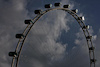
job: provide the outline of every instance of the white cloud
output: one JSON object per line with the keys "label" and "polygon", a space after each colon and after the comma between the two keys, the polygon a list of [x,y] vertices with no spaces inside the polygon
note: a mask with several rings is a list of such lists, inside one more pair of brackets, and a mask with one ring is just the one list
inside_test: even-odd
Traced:
{"label": "white cloud", "polygon": [[32,31],[31,29],[31,34],[29,34],[29,38],[27,38],[28,41],[30,45],[36,48],[35,51],[38,51],[36,52],[47,56],[50,61],[52,61],[59,60],[63,58],[65,53],[67,44],[61,44],[60,42],[56,42],[56,41],[59,37],[61,33],[62,30],[66,30],[66,33],[69,29],[70,28],[66,25],[67,21],[66,23],[67,19],[64,17],[66,17],[66,13],[62,11],[53,11],[47,14],[34,25]]}
{"label": "white cloud", "polygon": [[96,67],[99,67],[100,65],[100,32],[98,31],[96,38],[95,42],[94,40],[95,48],[95,56],[97,61],[96,62]]}
{"label": "white cloud", "polygon": [[[0,24],[0,30],[1,28],[0,34],[1,38],[0,36],[0,48],[1,46],[0,51],[0,67],[5,67],[6,66],[10,67],[11,65],[11,59],[8,55],[8,51],[9,52],[14,50],[17,43],[17,40],[15,38],[15,34],[18,32],[23,33],[21,31],[23,30],[24,26],[25,26],[23,20],[24,22],[24,19],[28,17],[27,15],[27,11],[25,7],[26,6],[25,2],[27,1],[23,0],[19,0],[15,1],[16,0],[11,1],[11,0],[8,1],[4,0],[0,0],[0,19],[1,17]],[[17,5],[20,4],[20,6]]]}
{"label": "white cloud", "polygon": [[[100,60],[100,52],[99,52],[100,51],[99,48],[100,48],[99,43],[100,43],[99,39],[100,40],[100,32],[98,31],[98,34],[97,35],[93,35],[95,32],[93,30],[91,25],[89,30],[90,35],[92,35],[92,41],[95,48],[95,57],[98,60],[96,61],[96,67],[99,67],[100,61],[99,60]],[[77,36],[77,39],[75,40],[75,44],[77,44],[77,45],[81,45],[81,48],[82,48],[83,52],[88,52],[88,50],[87,50],[87,46],[85,46],[86,44],[85,44],[86,40],[83,38],[82,31],[81,32],[79,32],[76,35]],[[83,47],[85,48],[83,49]],[[84,46],[85,46],[85,47]],[[74,47],[73,47],[74,48]],[[87,50],[87,51],[86,50]]]}
{"label": "white cloud", "polygon": [[[21,55],[19,67],[21,66],[28,67],[26,66],[43,67],[51,66],[54,67],[56,66],[61,67],[63,64],[63,67],[67,66],[66,61],[68,64],[69,65],[75,66],[74,65],[78,66],[79,65],[78,64],[74,64],[73,60],[74,61],[77,63],[82,60],[78,59],[78,62],[76,62],[76,58],[80,57],[81,59],[85,60],[83,56],[87,57],[86,59],[88,58],[87,55],[87,51],[84,51],[85,49],[87,50],[85,40],[83,35],[80,35],[84,33],[81,31],[77,33],[77,38],[75,42],[75,44],[79,44],[78,45],[73,47],[73,49],[69,52],[73,52],[71,53],[69,53],[65,50],[68,48],[68,44],[62,44],[61,42],[57,42],[57,40],[60,36],[62,34],[62,30],[65,30],[67,33],[70,29],[70,28],[67,24],[68,21],[70,21],[67,17],[66,19],[67,14],[65,12],[56,10],[58,11],[53,11],[48,13],[37,22],[33,27],[27,38],[24,46],[23,47],[22,53]],[[8,52],[14,50],[16,45],[17,41],[18,40],[14,39],[16,33],[22,33],[23,30],[26,26],[23,21],[27,18],[29,18],[28,14],[27,16],[28,10],[26,10],[27,2],[25,0],[21,0],[13,1],[9,0],[8,2],[1,0],[0,3],[0,5],[4,7],[1,7],[0,6],[1,13],[0,18],[1,18],[0,22],[2,22],[0,28],[1,29],[0,36],[1,34],[0,41],[0,46],[2,51],[0,51],[0,60],[3,60],[1,61],[0,62],[0,67],[2,67],[6,66],[10,67],[11,62],[11,58],[8,57]],[[64,4],[68,3],[69,1],[64,0],[60,1]],[[74,5],[75,4],[71,4],[70,10],[71,9],[72,9]],[[99,37],[97,37],[95,34],[94,39],[94,40]],[[92,33],[93,33],[93,31],[89,31]],[[76,55],[79,53],[81,55]],[[83,63],[79,64],[80,65],[83,65],[81,64]],[[81,47],[76,47],[79,46]],[[73,63],[73,65],[72,64],[70,63]],[[33,13],[32,15],[34,15]],[[81,39],[78,39],[79,38]],[[81,52],[78,52],[79,51]],[[23,55],[25,56],[22,56]]]}
{"label": "white cloud", "polygon": [[94,40],[96,40],[97,36],[98,35],[95,35],[91,38]]}
{"label": "white cloud", "polygon": [[[75,40],[75,44],[82,45],[80,46],[85,45],[86,45],[86,40],[82,30],[81,28],[77,34],[76,32],[77,39]],[[92,37],[93,44],[96,39],[97,37],[97,35],[93,35],[94,33],[94,32],[92,28],[92,27],[91,25],[89,30],[88,28],[89,33]]]}
{"label": "white cloud", "polygon": [[26,8],[26,2],[23,0],[15,0],[17,1],[12,1],[13,8],[17,11],[22,11],[26,9],[25,6]]}
{"label": "white cloud", "polygon": [[75,44],[81,44],[79,40],[77,38],[75,41]]}
{"label": "white cloud", "polygon": [[[0,44],[2,52],[1,50],[0,52],[0,56],[2,60],[0,65],[1,65],[0,67],[4,67],[6,65],[9,67],[10,67],[11,62],[11,58],[8,57],[8,53],[9,51],[13,51],[15,48],[17,41],[15,38],[15,34],[18,33],[22,33],[22,31],[25,27],[24,22],[22,22],[26,19],[24,18],[29,18],[27,14],[29,12],[26,9],[26,1],[22,0],[19,0],[15,1],[2,1],[0,2],[1,6],[4,6],[0,8],[1,12],[1,16],[0,14],[1,22],[0,20],[2,26],[0,27],[1,29],[0,35],[2,36],[0,39],[1,44]],[[62,45],[61,43],[57,43],[56,41],[59,36],[60,36],[61,32],[62,29],[66,30],[66,32],[70,29],[68,28],[70,27],[66,26],[66,23],[67,19],[65,19],[66,14],[65,12],[61,12],[61,11],[58,12],[54,11],[56,12],[51,12],[51,14],[49,14],[48,18],[43,22],[42,23],[41,21],[42,25],[38,25],[38,22],[36,26],[39,26],[37,27],[33,26],[35,27],[34,30],[36,27],[36,32],[37,30],[39,31],[35,33],[33,29],[34,34],[31,35],[31,36],[35,34],[36,34],[35,38],[37,36],[41,36],[39,37],[43,39],[42,40],[39,44],[37,41],[37,45],[34,38],[33,41],[33,42],[29,42],[32,43],[34,42],[36,45],[35,46],[41,50],[38,51],[45,55],[45,53],[46,55],[47,53],[51,60],[57,60],[63,58],[63,54],[64,54],[66,48],[66,44]],[[45,34],[43,30],[42,30],[43,26],[44,28],[45,30]],[[52,19],[49,18],[51,18],[55,21],[49,21]],[[43,25],[43,24],[47,23],[45,22],[49,22],[45,25]],[[51,16],[54,14],[56,16]],[[46,27],[45,28],[44,26],[48,26]],[[41,65],[42,63],[39,62]],[[43,21],[45,19],[44,17]],[[49,56],[50,54],[52,56]],[[47,38],[48,40],[45,39]],[[44,49],[47,48],[49,49]],[[38,64],[38,62],[36,63]],[[45,41],[47,42],[44,42]],[[4,61],[6,62],[3,62]]]}

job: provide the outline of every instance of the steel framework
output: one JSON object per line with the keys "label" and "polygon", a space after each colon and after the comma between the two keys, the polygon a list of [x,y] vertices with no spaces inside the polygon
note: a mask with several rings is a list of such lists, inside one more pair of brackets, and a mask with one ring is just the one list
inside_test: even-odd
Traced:
{"label": "steel framework", "polygon": [[90,35],[88,29],[87,29],[85,24],[84,24],[82,20],[76,13],[71,10],[70,10],[67,8],[62,8],[58,7],[56,8],[51,8],[41,12],[40,14],[36,14],[38,15],[33,19],[31,20],[31,24],[28,24],[26,28],[24,30],[22,34],[24,35],[24,37],[19,39],[19,40],[16,47],[15,52],[16,54],[17,52],[17,57],[15,56],[13,56],[12,63],[11,62],[11,67],[18,67],[19,58],[21,53],[22,48],[24,44],[26,38],[28,34],[33,26],[42,16],[48,12],[55,10],[62,10],[67,12],[75,18],[79,24],[82,29],[87,42],[87,44],[89,51],[90,67],[95,67],[95,61],[94,48],[92,41],[92,38],[91,40]]}

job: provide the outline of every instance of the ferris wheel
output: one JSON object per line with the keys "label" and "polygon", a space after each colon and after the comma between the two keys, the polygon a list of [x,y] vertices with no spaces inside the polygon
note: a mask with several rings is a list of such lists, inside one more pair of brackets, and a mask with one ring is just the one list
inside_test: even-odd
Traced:
{"label": "ferris wheel", "polygon": [[13,57],[11,65],[11,67],[18,67],[19,60],[21,53],[25,40],[27,37],[30,31],[36,22],[43,16],[47,13],[54,10],[61,10],[66,12],[70,14],[70,16],[71,14],[73,18],[74,17],[80,26],[83,31],[84,35],[86,39],[88,49],[89,53],[88,52],[89,56],[90,67],[95,67],[95,63],[96,61],[95,57],[94,50],[95,49],[92,42],[92,37],[89,32],[88,29],[89,29],[89,25],[85,25],[84,21],[83,23],[84,17],[85,16],[80,17],[77,15],[78,9],[70,10],[69,7],[71,5],[63,5],[63,8],[60,7],[61,3],[56,3],[54,4],[55,8],[52,8],[52,4],[47,4],[46,3],[45,8],[47,8],[47,9],[43,11],[41,10],[35,10],[34,13],[38,15],[33,19],[31,19],[25,20],[25,24],[27,24],[27,26],[24,30],[23,33],[19,34],[16,34],[16,38],[20,39],[19,40],[16,47],[15,51],[11,52],[9,52],[9,56]]}

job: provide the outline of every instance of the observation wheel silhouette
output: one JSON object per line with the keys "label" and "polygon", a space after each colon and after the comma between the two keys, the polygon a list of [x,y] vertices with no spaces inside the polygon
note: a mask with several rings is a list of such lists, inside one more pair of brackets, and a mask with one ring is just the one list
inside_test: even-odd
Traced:
{"label": "observation wheel silhouette", "polygon": [[84,21],[83,23],[84,17],[79,17],[76,13],[79,11],[77,9],[73,10],[68,9],[69,7],[69,5],[64,5],[63,8],[59,7],[58,6],[62,5],[59,3],[55,3],[55,7],[57,8],[51,8],[52,6],[52,4],[47,4],[46,3],[45,8],[49,8],[48,9],[43,11],[39,10],[35,10],[35,14],[37,14],[37,15],[34,19],[30,20],[32,19],[26,20],[25,19],[25,24],[27,24],[27,26],[24,30],[22,34],[16,34],[16,38],[20,39],[19,40],[17,44],[16,48],[14,52],[9,52],[9,56],[13,57],[11,65],[11,67],[18,67],[19,58],[24,44],[25,40],[28,35],[30,31],[34,25],[42,16],[51,11],[56,10],[61,10],[66,12],[70,14],[70,16],[71,14],[73,18],[74,17],[82,29],[87,42],[87,43],[89,54],[90,67],[95,67],[95,63],[96,61],[94,53],[94,47],[92,41],[92,37],[89,32],[88,30],[89,26],[87,25],[85,25]]}

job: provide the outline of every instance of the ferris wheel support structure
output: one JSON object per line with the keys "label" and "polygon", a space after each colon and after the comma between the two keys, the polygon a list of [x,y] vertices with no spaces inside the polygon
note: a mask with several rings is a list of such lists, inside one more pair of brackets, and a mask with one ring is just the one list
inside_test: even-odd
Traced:
{"label": "ferris wheel support structure", "polygon": [[[13,57],[11,65],[11,67],[18,67],[19,58],[21,53],[22,48],[24,44],[26,38],[28,34],[36,22],[44,15],[48,12],[55,10],[62,10],[69,13],[71,15],[75,18],[82,29],[87,42],[87,46],[88,46],[89,53],[90,67],[95,67],[95,63],[96,61],[94,51],[94,47],[92,41],[92,36],[90,35],[88,30],[89,26],[87,24],[86,26],[84,22],[83,24],[84,17],[80,17],[76,14],[78,10],[77,9],[75,10],[70,10],[68,9],[68,5],[64,5],[63,7],[65,8],[55,7],[57,8],[51,8],[51,4],[47,4],[46,6],[45,4],[45,8],[50,8],[44,11],[38,10],[35,11],[35,12],[37,15],[34,19],[30,20],[25,20],[25,24],[28,24],[26,28],[24,30],[22,34],[16,34],[16,38],[19,38],[19,40],[17,44],[16,48],[14,52],[9,52],[9,56],[12,56]],[[59,6],[60,4],[59,3],[55,3],[55,6]]]}

